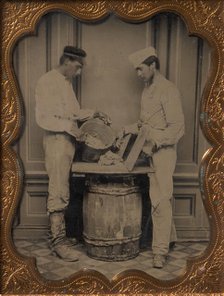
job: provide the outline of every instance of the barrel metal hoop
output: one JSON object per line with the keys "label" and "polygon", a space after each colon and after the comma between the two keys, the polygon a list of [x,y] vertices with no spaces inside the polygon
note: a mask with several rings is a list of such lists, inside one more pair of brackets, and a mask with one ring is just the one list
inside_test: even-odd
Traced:
{"label": "barrel metal hoop", "polygon": [[139,187],[138,186],[128,187],[130,188],[114,187],[110,186],[110,187],[101,186],[97,185],[98,186],[92,186],[88,188],[88,193],[106,194],[107,195],[115,195],[119,196],[124,195],[135,193],[140,193]]}
{"label": "barrel metal hoop", "polygon": [[140,236],[140,233],[139,235],[133,238],[123,239],[116,240],[112,239],[101,239],[97,240],[93,238],[90,238],[85,235],[84,234],[85,243],[87,243],[96,246],[106,246],[121,245],[126,244],[131,242],[135,242],[139,240]]}

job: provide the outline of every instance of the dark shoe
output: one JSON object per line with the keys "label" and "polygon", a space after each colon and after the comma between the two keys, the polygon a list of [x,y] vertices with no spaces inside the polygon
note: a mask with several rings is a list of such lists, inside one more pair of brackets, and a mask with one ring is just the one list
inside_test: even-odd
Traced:
{"label": "dark shoe", "polygon": [[174,249],[176,243],[177,242],[173,241],[169,243],[169,249],[170,251]]}
{"label": "dark shoe", "polygon": [[72,237],[67,237],[67,239],[71,244],[73,246],[77,245],[78,243],[77,239]]}
{"label": "dark shoe", "polygon": [[153,262],[153,267],[156,268],[161,268],[159,269],[163,268],[163,267],[165,263],[166,259],[165,255],[154,255]]}
{"label": "dark shoe", "polygon": [[72,245],[68,242],[61,242],[53,247],[53,254],[56,255],[63,260],[69,262],[75,262],[79,260],[77,257],[77,253],[76,250],[73,249]]}

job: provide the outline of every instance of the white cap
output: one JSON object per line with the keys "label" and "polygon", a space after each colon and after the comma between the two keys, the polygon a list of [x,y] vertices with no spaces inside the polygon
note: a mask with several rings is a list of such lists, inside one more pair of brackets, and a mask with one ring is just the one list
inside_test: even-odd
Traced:
{"label": "white cap", "polygon": [[151,47],[147,47],[149,48],[142,49],[128,56],[130,61],[136,69],[144,60],[151,56],[157,56],[155,49],[156,48]]}

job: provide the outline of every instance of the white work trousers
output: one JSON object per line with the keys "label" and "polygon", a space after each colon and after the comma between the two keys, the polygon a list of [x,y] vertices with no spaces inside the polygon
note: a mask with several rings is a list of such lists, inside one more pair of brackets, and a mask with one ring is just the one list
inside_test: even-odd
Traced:
{"label": "white work trousers", "polygon": [[149,191],[152,206],[151,210],[153,226],[153,233],[152,250],[154,254],[166,255],[169,250],[169,243],[176,240],[176,233],[175,226],[173,222],[172,213],[172,206],[171,201],[173,194],[173,174],[175,169],[176,163],[176,148],[171,146],[163,148],[160,149],[152,155],[152,165],[156,173],[150,175],[150,193]]}
{"label": "white work trousers", "polygon": [[69,185],[70,170],[75,152],[75,143],[73,143],[71,136],[65,133],[61,133],[51,132],[46,131],[44,135],[43,143],[45,154],[45,164],[49,179],[48,191],[47,208],[49,213],[57,211],[61,211],[65,210],[68,205],[70,196]]}

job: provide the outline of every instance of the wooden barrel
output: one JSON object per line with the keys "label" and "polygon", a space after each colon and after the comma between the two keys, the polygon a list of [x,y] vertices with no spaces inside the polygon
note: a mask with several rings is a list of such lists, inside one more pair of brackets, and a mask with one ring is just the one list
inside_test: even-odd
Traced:
{"label": "wooden barrel", "polygon": [[88,256],[99,260],[110,261],[121,261],[130,259],[136,257],[139,253],[139,243],[141,232],[142,200],[139,187],[129,182],[129,184],[122,182],[109,182],[107,183],[100,183],[90,182],[84,195],[83,210],[83,223],[84,231],[83,233]]}

